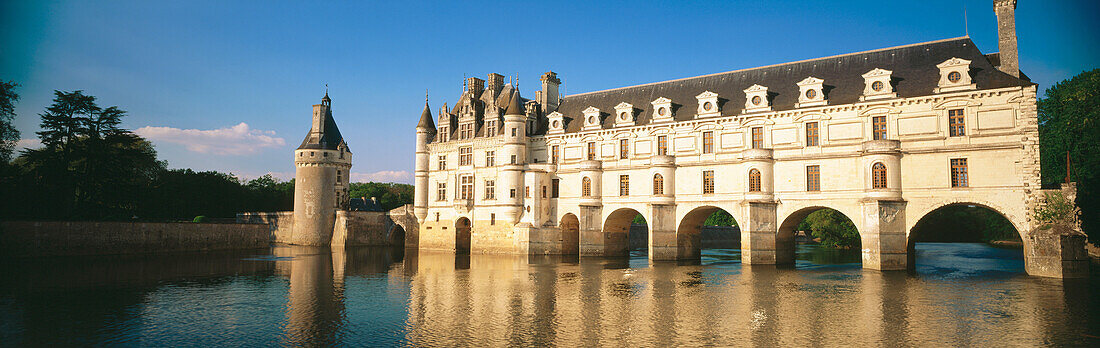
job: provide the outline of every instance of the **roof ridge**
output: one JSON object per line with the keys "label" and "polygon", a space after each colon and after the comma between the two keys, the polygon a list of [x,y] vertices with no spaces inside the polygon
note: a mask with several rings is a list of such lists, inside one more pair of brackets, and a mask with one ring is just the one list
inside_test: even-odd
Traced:
{"label": "roof ridge", "polygon": [[965,39],[969,39],[969,36],[962,36],[958,37],[950,38],[936,40],[889,47],[842,54],[801,60],[748,68],[739,69],[722,72],[701,75],[676,79],[653,82],[641,84],[607,89],[581,93],[563,96],[562,98],[566,98],[632,88],[693,79],[746,71],[773,67],[835,58],[883,51],[903,48]]}

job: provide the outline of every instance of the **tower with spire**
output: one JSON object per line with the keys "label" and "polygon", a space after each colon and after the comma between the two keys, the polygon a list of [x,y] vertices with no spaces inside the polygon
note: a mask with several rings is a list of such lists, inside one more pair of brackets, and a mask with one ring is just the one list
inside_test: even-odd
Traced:
{"label": "tower with spire", "polygon": [[415,167],[414,214],[419,221],[423,222],[427,216],[429,191],[428,184],[429,158],[428,144],[436,134],[437,132],[426,94],[425,99],[425,104],[418,124],[416,128]]}
{"label": "tower with spire", "polygon": [[341,134],[332,116],[331,100],[326,92],[320,104],[313,105],[312,125],[309,132],[294,154],[294,162],[296,168],[294,202],[294,226],[290,244],[323,246],[330,245],[335,225],[336,210],[346,210],[349,203],[349,176],[352,163],[352,154]]}

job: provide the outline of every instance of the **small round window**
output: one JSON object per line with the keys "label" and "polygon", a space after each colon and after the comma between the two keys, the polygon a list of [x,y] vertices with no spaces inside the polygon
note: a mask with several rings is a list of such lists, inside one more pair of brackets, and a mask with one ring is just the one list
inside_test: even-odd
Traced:
{"label": "small round window", "polygon": [[957,72],[952,72],[948,74],[948,80],[952,83],[956,83],[960,81],[961,79],[961,75],[960,73],[956,71]]}
{"label": "small round window", "polygon": [[710,103],[709,101],[704,103],[703,107],[705,111],[710,111],[713,109],[713,105],[711,101]]}
{"label": "small round window", "polygon": [[553,123],[553,127],[556,128],[560,128],[560,121],[555,120]]}
{"label": "small round window", "polygon": [[817,91],[814,89],[808,89],[805,93],[806,100],[807,99],[815,99],[817,95]]}
{"label": "small round window", "polygon": [[883,90],[884,86],[883,82],[879,81],[874,81],[871,86],[872,90],[877,92]]}
{"label": "small round window", "polygon": [[667,108],[663,107],[662,107],[658,109],[658,114],[661,116],[665,116],[667,113]]}
{"label": "small round window", "polygon": [[628,118],[628,114],[625,112],[623,112],[619,114],[620,121],[621,120],[626,121]]}
{"label": "small round window", "polygon": [[588,119],[588,123],[592,124],[596,123],[596,121],[595,116],[589,116]]}
{"label": "small round window", "polygon": [[763,99],[759,96],[756,96],[752,97],[751,101],[753,105],[760,105],[762,100]]}

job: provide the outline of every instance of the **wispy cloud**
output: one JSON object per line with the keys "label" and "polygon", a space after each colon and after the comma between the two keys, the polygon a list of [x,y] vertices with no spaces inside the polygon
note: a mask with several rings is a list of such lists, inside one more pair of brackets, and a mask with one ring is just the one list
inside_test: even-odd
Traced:
{"label": "wispy cloud", "polygon": [[19,152],[25,149],[29,149],[38,148],[42,146],[41,140],[37,139],[21,139],[16,142],[15,153],[17,156]]}
{"label": "wispy cloud", "polygon": [[282,147],[286,144],[284,138],[276,137],[274,131],[251,129],[248,124],[243,122],[237,125],[230,127],[210,130],[184,129],[169,127],[156,127],[148,126],[137,129],[135,133],[156,142],[164,142],[184,145],[187,150],[203,154],[226,155],[234,156],[255,154],[264,148]]}
{"label": "wispy cloud", "polygon": [[355,182],[391,182],[412,184],[413,174],[408,171],[376,171],[378,172],[366,173],[351,173],[350,181]]}

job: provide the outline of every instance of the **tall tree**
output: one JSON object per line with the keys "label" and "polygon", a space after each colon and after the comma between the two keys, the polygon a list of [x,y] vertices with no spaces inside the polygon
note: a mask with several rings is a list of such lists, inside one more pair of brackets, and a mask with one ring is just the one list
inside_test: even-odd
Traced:
{"label": "tall tree", "polygon": [[5,164],[11,160],[14,148],[19,139],[19,133],[13,124],[15,115],[14,104],[20,97],[14,90],[19,85],[13,81],[6,81],[0,80],[0,165]]}
{"label": "tall tree", "polygon": [[94,96],[83,95],[83,91],[64,92],[55,90],[55,97],[52,104],[44,113],[40,114],[42,131],[37,132],[44,146],[48,148],[60,150],[67,160],[73,149],[72,146],[80,136],[87,134],[90,121],[101,109],[96,105]]}
{"label": "tall tree", "polygon": [[1078,184],[1077,204],[1082,212],[1082,228],[1089,234],[1091,243],[1100,242],[1100,156],[1095,155],[1100,152],[1100,69],[1094,69],[1080,74],[1072,78],[1058,83],[1046,90],[1046,97],[1038,101],[1042,164],[1042,180],[1045,186],[1053,186],[1063,181],[1066,175],[1066,158],[1068,152],[1070,165],[1070,178]]}

